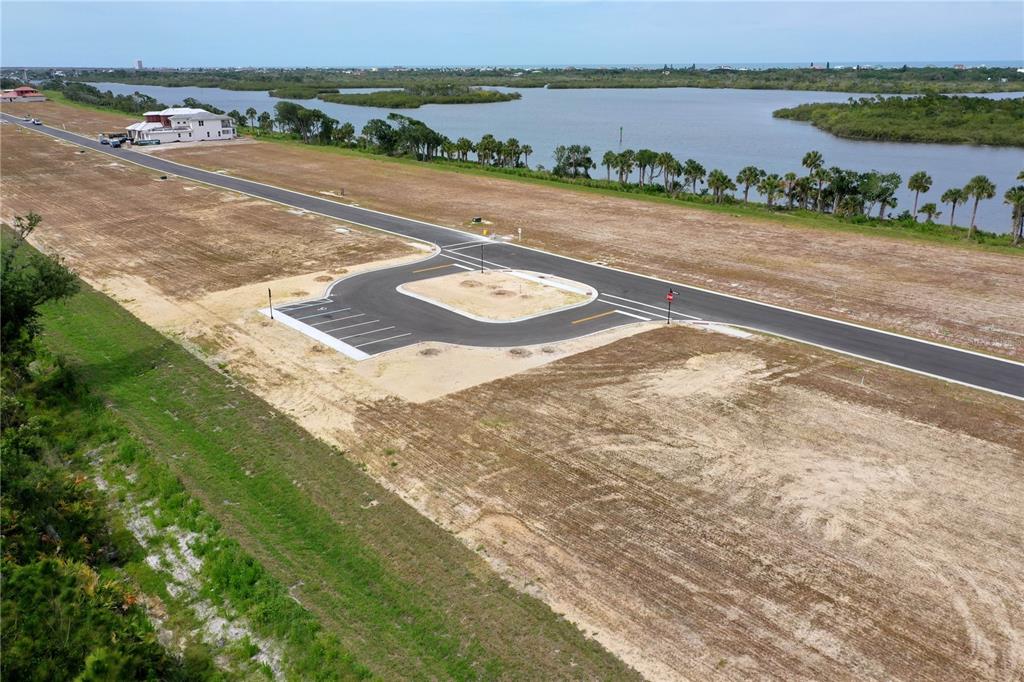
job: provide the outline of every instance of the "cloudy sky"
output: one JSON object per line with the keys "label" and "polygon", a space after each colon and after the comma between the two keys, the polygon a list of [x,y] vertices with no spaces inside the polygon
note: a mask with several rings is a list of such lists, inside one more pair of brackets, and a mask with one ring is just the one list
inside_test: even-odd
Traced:
{"label": "cloudy sky", "polygon": [[951,62],[1024,61],[1024,2],[843,2],[831,0],[792,2],[404,2],[357,3],[353,2],[12,2],[0,1],[2,29],[0,59],[5,66],[32,65],[128,66],[141,58],[146,66],[283,66],[454,65],[804,63]]}

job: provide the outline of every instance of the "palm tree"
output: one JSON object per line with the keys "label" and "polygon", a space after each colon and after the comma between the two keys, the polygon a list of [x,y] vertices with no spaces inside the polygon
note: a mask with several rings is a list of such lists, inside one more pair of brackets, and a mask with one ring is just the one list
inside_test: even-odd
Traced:
{"label": "palm tree", "polygon": [[918,213],[926,215],[926,223],[932,223],[936,217],[942,214],[938,209],[935,203],[930,202],[921,206],[921,207]]}
{"label": "palm tree", "polygon": [[696,195],[696,186],[697,182],[702,181],[706,175],[706,170],[700,163],[693,159],[687,159],[683,165],[682,175],[686,182],[691,184],[692,193]]}
{"label": "palm tree", "polygon": [[996,187],[985,175],[977,175],[968,182],[964,189],[967,194],[974,199],[974,202],[968,236],[969,239],[974,237],[976,232],[976,213],[978,205],[982,199],[989,199],[995,196]]}
{"label": "palm tree", "polygon": [[913,212],[915,219],[918,212],[918,202],[919,194],[930,190],[932,183],[932,179],[925,171],[917,171],[909,177],[907,185],[908,189],[915,192],[915,196]]}
{"label": "palm tree", "polygon": [[610,183],[610,175],[612,167],[616,166],[618,154],[610,150],[605,152],[602,158],[602,165],[606,167],[607,171],[607,179]]}
{"label": "palm tree", "polygon": [[784,191],[788,204],[787,209],[792,210],[795,197],[798,185],[798,177],[795,172],[787,172],[783,177]]}
{"label": "palm tree", "polygon": [[627,149],[616,155],[616,169],[618,173],[619,182],[623,184],[627,181],[635,166],[635,153],[632,149]]}
{"label": "palm tree", "polygon": [[809,175],[817,181],[817,189],[816,202],[817,210],[822,211],[822,206],[821,202],[822,194],[822,188],[825,178],[821,172],[824,166],[823,156],[820,152],[813,150],[806,153],[802,160],[802,166],[808,169]]}
{"label": "palm tree", "polygon": [[766,176],[766,172],[754,166],[748,166],[741,169],[736,178],[736,182],[744,187],[744,196],[743,200],[746,204],[748,200],[749,189],[752,185],[756,185]]}
{"label": "palm tree", "polygon": [[639,183],[640,187],[644,187],[645,173],[647,168],[652,168],[652,174],[657,158],[657,153],[649,149],[639,149],[635,155],[635,161],[639,174]]}
{"label": "palm tree", "polygon": [[666,194],[673,196],[676,194],[674,190],[676,178],[680,177],[683,171],[683,167],[678,160],[673,159],[669,165],[665,169],[665,182]]}
{"label": "palm tree", "polygon": [[958,204],[964,203],[967,199],[967,194],[962,188],[951,188],[946,190],[941,197],[941,202],[951,204],[950,221],[950,226],[953,226],[954,222],[955,210]]}
{"label": "palm tree", "polygon": [[255,121],[258,114],[257,110],[253,107],[246,108],[245,115],[249,121],[249,128],[255,128]]}
{"label": "palm tree", "polygon": [[758,191],[765,197],[768,208],[772,210],[775,200],[783,190],[784,186],[782,178],[777,174],[770,174],[763,177],[760,181],[757,186]]}
{"label": "palm tree", "polygon": [[[1022,239],[1022,232],[1024,232],[1024,184],[1010,188],[1004,195],[1004,202],[1010,205],[1012,209],[1011,237],[1013,246],[1019,245]],[[1017,178],[1024,180],[1024,171]]]}
{"label": "palm tree", "polygon": [[672,165],[676,163],[674,156],[668,152],[661,152],[656,157],[654,165],[658,170],[657,175],[652,171],[650,178],[653,181],[660,173],[663,177],[663,184],[666,195],[668,194],[670,181],[670,172]]}
{"label": "palm tree", "polygon": [[720,203],[726,191],[734,190],[736,186],[728,175],[723,170],[715,169],[708,174],[707,184],[713,193],[715,204]]}
{"label": "palm tree", "polygon": [[528,161],[529,157],[533,152],[532,148],[529,144],[525,144],[521,146],[521,151],[524,157],[524,166],[529,168]]}

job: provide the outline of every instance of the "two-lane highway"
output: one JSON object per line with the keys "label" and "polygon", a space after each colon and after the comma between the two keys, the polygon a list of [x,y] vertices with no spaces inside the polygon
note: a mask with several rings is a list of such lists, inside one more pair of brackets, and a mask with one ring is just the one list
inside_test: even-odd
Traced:
{"label": "two-lane highway", "polygon": [[[305,330],[336,330],[324,336],[360,349],[357,355],[367,355],[426,340],[490,346],[531,344],[564,339],[642,319],[664,317],[664,297],[670,287],[680,293],[673,303],[674,319],[701,319],[746,327],[893,366],[1017,398],[1024,399],[1024,364],[991,356],[624,271],[508,243],[490,242],[462,231],[387,214],[244,179],[201,170],[152,155],[125,149],[112,149],[80,135],[46,126],[37,126],[3,114],[6,121],[159,171],[437,245],[438,254],[415,265],[368,272],[336,282],[322,299],[278,309],[287,319],[304,318],[295,325]],[[397,285],[420,276],[412,272],[443,264],[473,267],[480,254],[476,242],[484,243],[485,265],[546,273],[587,284],[599,291],[599,297],[585,307],[553,313],[519,323],[499,324],[476,321],[399,293]],[[379,327],[362,329],[351,326],[371,321]],[[365,317],[344,318],[346,313]]]}

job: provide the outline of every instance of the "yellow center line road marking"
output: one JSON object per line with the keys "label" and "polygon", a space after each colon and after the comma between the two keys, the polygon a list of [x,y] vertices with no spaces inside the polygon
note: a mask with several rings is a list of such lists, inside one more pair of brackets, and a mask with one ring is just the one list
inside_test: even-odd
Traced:
{"label": "yellow center line road marking", "polygon": [[413,274],[429,271],[445,268],[453,267],[453,264],[446,264],[415,270],[414,269]]}
{"label": "yellow center line road marking", "polygon": [[585,322],[604,317],[610,315],[615,314],[616,310],[610,310],[605,312],[572,321],[573,325]]}

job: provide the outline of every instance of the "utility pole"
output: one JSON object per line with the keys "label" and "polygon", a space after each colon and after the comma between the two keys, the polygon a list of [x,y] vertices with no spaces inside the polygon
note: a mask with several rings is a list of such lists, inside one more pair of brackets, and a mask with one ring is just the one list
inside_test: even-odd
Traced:
{"label": "utility pole", "polygon": [[268,290],[268,296],[270,315],[270,319],[274,319],[273,313],[273,309],[271,289],[269,287]]}

